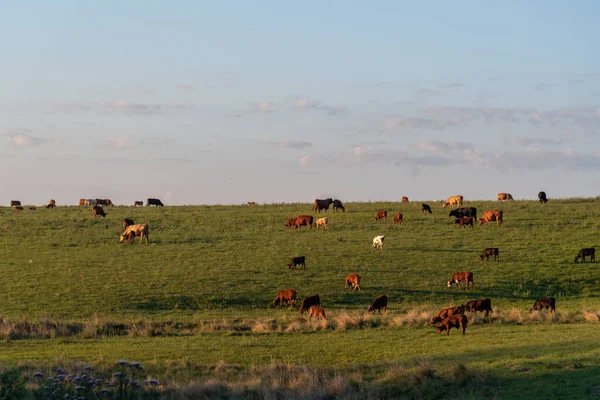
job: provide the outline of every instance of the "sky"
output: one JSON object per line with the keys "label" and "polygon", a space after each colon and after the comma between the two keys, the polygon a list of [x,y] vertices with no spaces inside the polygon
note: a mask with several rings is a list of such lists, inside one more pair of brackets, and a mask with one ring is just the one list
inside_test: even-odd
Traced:
{"label": "sky", "polygon": [[72,1],[56,2],[10,2],[3,5],[0,20],[0,205],[9,205],[10,200],[42,205],[52,198],[59,204],[78,204],[79,198],[111,198],[115,204],[128,204],[151,197],[161,198],[166,205],[304,202],[329,197],[352,201],[440,200],[458,193],[469,199],[495,199],[498,192],[510,192],[515,199],[535,199],[542,189],[551,197],[596,197],[600,189],[600,53],[600,1],[411,2],[407,1],[255,1]]}

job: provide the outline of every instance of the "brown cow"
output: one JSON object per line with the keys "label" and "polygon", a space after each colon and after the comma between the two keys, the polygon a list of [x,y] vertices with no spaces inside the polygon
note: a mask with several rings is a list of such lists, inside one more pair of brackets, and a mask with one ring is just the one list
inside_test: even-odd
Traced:
{"label": "brown cow", "polygon": [[294,289],[283,289],[278,292],[277,296],[273,302],[273,306],[282,305],[285,303],[291,308],[294,305],[296,297],[296,290]]}
{"label": "brown cow", "polygon": [[456,195],[454,196],[450,196],[443,204],[442,208],[449,206],[453,207],[452,206],[456,205],[457,207],[462,206],[463,202],[463,196],[461,195]]}
{"label": "brown cow", "polygon": [[500,210],[486,210],[484,213],[483,217],[479,219],[480,226],[481,224],[482,226],[485,222],[489,226],[491,221],[496,221],[498,226],[503,223],[503,212]]}
{"label": "brown cow", "polygon": [[483,254],[479,256],[481,262],[483,262],[484,256],[487,262],[488,260],[489,262],[489,257],[492,256],[494,260],[499,262],[499,249],[497,248],[487,248],[483,250]]}
{"label": "brown cow", "polygon": [[430,323],[432,324],[436,323],[441,322],[446,318],[453,315],[460,314],[464,314],[465,310],[465,306],[459,306],[457,307],[449,307],[442,310],[435,316],[431,319]]}
{"label": "brown cow", "polygon": [[585,257],[588,256],[590,257],[590,262],[595,262],[595,248],[584,248],[579,251],[579,252],[574,261],[575,262],[576,262],[580,259],[582,259],[582,262],[585,263]]}
{"label": "brown cow", "polygon": [[448,317],[444,319],[440,325],[438,325],[436,329],[438,334],[442,332],[442,331],[446,331],[448,336],[451,328],[455,328],[459,331],[459,327],[462,328],[462,334],[465,335],[465,331],[467,326],[467,317],[463,314],[457,314]]}
{"label": "brown cow", "polygon": [[17,200],[11,200],[10,202],[10,206],[12,207],[17,206],[21,206],[21,202]]}
{"label": "brown cow", "polygon": [[94,217],[103,216],[101,217],[106,217],[106,215],[102,207],[100,206],[92,206],[92,214]]}
{"label": "brown cow", "polygon": [[123,229],[125,229],[129,226],[134,225],[134,221],[131,219],[126,218],[124,219],[123,220]]}
{"label": "brown cow", "polygon": [[404,203],[408,203],[409,201],[408,197],[404,196],[401,198],[401,202]]}
{"label": "brown cow", "polygon": [[318,294],[313,296],[305,297],[303,300],[299,309],[299,314],[302,314],[301,315],[309,310],[311,306],[320,306],[320,298]]}
{"label": "brown cow", "polygon": [[432,214],[432,210],[431,210],[430,206],[424,203],[421,206],[421,210],[422,214],[426,214],[427,213]]}
{"label": "brown cow", "polygon": [[93,205],[97,205],[112,206],[114,205],[110,199],[95,199]]}
{"label": "brown cow", "polygon": [[289,228],[290,228],[295,226],[297,218],[289,218],[287,223],[284,225]]}
{"label": "brown cow", "polygon": [[375,298],[372,304],[368,307],[367,311],[370,312],[374,312],[376,309],[380,314],[382,309],[385,313],[387,309],[387,307],[388,299],[386,295],[382,295]]}
{"label": "brown cow", "polygon": [[45,207],[48,208],[55,208],[56,206],[55,200],[53,199],[52,198],[49,202],[49,204]]}
{"label": "brown cow", "polygon": [[348,274],[345,280],[345,284],[344,288],[350,287],[354,290],[358,289],[359,291],[361,290],[360,286],[360,282],[361,278],[360,275],[353,273],[349,273],[351,274]]}
{"label": "brown cow", "polygon": [[293,257],[289,263],[287,264],[289,269],[293,268],[294,270],[298,264],[302,266],[302,269],[306,269],[305,260],[305,256],[300,256],[298,257]]}
{"label": "brown cow", "polygon": [[466,310],[476,314],[476,311],[485,312],[485,317],[487,318],[490,312],[494,312],[493,311],[490,298],[484,298],[486,299],[472,300],[463,305]]}
{"label": "brown cow", "polygon": [[295,228],[297,229],[301,227],[302,226],[307,226],[312,229],[313,225],[313,216],[302,215],[297,217],[295,224]]}
{"label": "brown cow", "polygon": [[143,206],[143,201],[134,201],[134,206]]}
{"label": "brown cow", "polygon": [[23,211],[23,207],[21,206],[16,206],[12,208],[16,211]]}
{"label": "brown cow", "polygon": [[381,210],[377,211],[377,214],[374,220],[376,221],[383,220],[387,220],[387,210]]}
{"label": "brown cow", "polygon": [[147,224],[135,224],[133,225],[127,226],[123,233],[120,237],[120,242],[123,242],[127,237],[131,243],[136,235],[140,237],[140,244],[146,237],[146,243],[150,242],[149,241],[149,229]]}
{"label": "brown cow", "polygon": [[398,213],[394,215],[393,220],[393,224],[397,224],[395,223],[401,224],[403,220],[403,215],[400,213]]}
{"label": "brown cow", "polygon": [[461,226],[462,227],[471,226],[469,227],[473,228],[473,217],[462,217],[454,220],[454,224],[458,224],[460,229]]}
{"label": "brown cow", "polygon": [[257,204],[254,202],[247,202],[247,205],[250,206],[254,206]]}
{"label": "brown cow", "polygon": [[315,305],[310,307],[309,312],[308,320],[309,320],[313,317],[314,317],[318,319],[326,319],[326,315],[324,310],[320,307]]}
{"label": "brown cow", "polygon": [[500,201],[513,200],[513,198],[511,194],[507,193],[498,193],[497,197],[497,201]]}
{"label": "brown cow", "polygon": [[79,200],[79,206],[83,206],[90,205],[85,203],[87,203],[87,199],[83,199],[83,198]]}
{"label": "brown cow", "polygon": [[472,289],[473,287],[473,273],[471,272],[458,272],[453,274],[451,280],[448,281],[447,285],[450,289],[455,282],[457,284],[459,289],[460,289],[460,282],[462,281],[466,281],[467,285],[467,289],[468,289],[470,285]]}
{"label": "brown cow", "polygon": [[534,310],[539,311],[543,309],[547,309],[546,310],[550,309],[551,312],[555,312],[555,300],[552,296],[548,298],[543,298],[536,300],[532,308],[530,311]]}

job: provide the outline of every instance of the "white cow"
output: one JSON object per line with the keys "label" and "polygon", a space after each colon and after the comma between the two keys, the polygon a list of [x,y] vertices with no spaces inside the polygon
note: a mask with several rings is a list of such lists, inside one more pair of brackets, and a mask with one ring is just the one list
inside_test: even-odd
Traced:
{"label": "white cow", "polygon": [[328,218],[326,217],[322,218],[320,218],[316,220],[315,226],[318,228],[322,226],[322,227],[327,228],[328,226]]}
{"label": "white cow", "polygon": [[373,239],[372,248],[378,249],[382,249],[385,236],[377,236]]}

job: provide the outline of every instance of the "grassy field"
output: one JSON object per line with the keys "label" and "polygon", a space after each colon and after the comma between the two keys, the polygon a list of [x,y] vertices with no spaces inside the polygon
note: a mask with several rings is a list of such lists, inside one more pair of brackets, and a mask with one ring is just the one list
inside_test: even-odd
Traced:
{"label": "grassy field", "polygon": [[[327,212],[329,229],[285,229],[286,218],[312,213],[310,204],[280,204],[260,206],[202,206],[151,208],[107,207],[107,218],[92,218],[89,208],[63,207],[18,212],[0,207],[0,311],[1,363],[28,373],[39,368],[49,373],[52,366],[71,367],[91,363],[104,371],[121,358],[143,362],[147,372],[162,378],[162,396],[178,396],[189,391],[216,397],[261,397],[267,389],[276,397],[422,397],[523,398],[599,398],[600,359],[597,341],[600,275],[595,263],[572,263],[580,247],[598,247],[600,199],[551,200],[546,206],[532,201],[492,202],[466,202],[481,214],[488,208],[503,209],[505,224],[458,229],[439,201],[430,203],[434,215],[421,215],[419,203],[347,203],[345,213]],[[427,323],[433,311],[481,297],[491,297],[494,310],[491,319],[474,318],[464,337],[453,331],[449,337],[438,336]],[[306,323],[296,312],[268,307],[279,289],[295,287],[299,298],[319,293],[329,321]],[[150,243],[118,243],[124,217],[150,225]],[[475,287],[468,291],[445,287],[453,272],[473,271]],[[557,316],[527,312],[536,298],[551,296],[557,299]],[[384,316],[365,315],[364,310],[380,293],[389,296],[389,312]],[[500,262],[479,263],[478,256],[485,247],[499,247]],[[362,275],[361,292],[344,289],[344,278],[350,271]],[[307,256],[307,270],[288,270],[286,263],[297,254]],[[378,235],[386,235],[383,251],[371,250],[371,240]],[[306,385],[284,378],[297,375],[299,366],[305,367]],[[388,222],[373,222],[377,209],[388,209]],[[266,374],[279,380],[266,388],[255,382],[267,379]],[[402,225],[390,224],[394,212],[404,213]],[[320,391],[308,390],[318,382],[329,382]]]}

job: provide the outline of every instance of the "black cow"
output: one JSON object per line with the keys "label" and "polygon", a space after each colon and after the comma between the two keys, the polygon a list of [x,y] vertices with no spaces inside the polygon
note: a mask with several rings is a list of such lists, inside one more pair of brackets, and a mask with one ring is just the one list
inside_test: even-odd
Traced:
{"label": "black cow", "polygon": [[579,252],[574,261],[575,262],[577,262],[580,258],[585,264],[585,260],[586,256],[590,256],[590,262],[595,262],[595,248],[584,248],[579,251]]}
{"label": "black cow", "polygon": [[453,210],[450,211],[449,216],[452,217],[460,218],[467,217],[473,217],[474,220],[478,219],[477,218],[477,209],[474,207],[464,207],[462,208],[457,208]]}
{"label": "black cow", "polygon": [[430,214],[432,213],[431,209],[429,205],[423,203],[421,206],[421,212],[424,214],[428,213]]}
{"label": "black cow", "polygon": [[299,309],[299,314],[303,314],[304,312],[308,312],[311,306],[320,306],[320,298],[318,294],[317,295],[309,296],[304,298]]}
{"label": "black cow", "polygon": [[319,214],[321,210],[327,211],[330,205],[333,203],[333,199],[329,198],[327,199],[322,200],[318,199],[315,199],[313,205],[313,210],[319,212]]}
{"label": "black cow", "polygon": [[538,193],[538,198],[540,202],[540,203],[544,203],[544,204],[548,202],[548,200],[544,191],[542,191]]}
{"label": "black cow", "polygon": [[344,212],[345,212],[345,208],[340,200],[336,199],[334,199],[333,202],[333,206],[334,212],[337,212],[338,209],[340,209]]}
{"label": "black cow", "polygon": [[149,198],[148,197],[146,206],[152,206],[150,205],[159,206],[163,207],[164,205],[161,201],[161,200],[154,198]]}
{"label": "black cow", "polygon": [[305,256],[301,256],[297,257],[293,257],[288,264],[287,264],[290,269],[292,268],[295,269],[297,265],[301,265],[302,267],[302,269],[306,269],[305,260]]}

